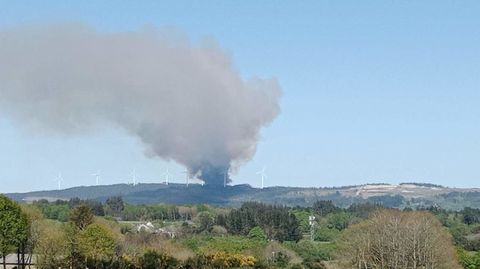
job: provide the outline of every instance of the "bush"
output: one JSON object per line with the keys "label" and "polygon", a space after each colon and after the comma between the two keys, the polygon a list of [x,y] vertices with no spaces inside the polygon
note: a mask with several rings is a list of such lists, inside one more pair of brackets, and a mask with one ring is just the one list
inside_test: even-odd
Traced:
{"label": "bush", "polygon": [[321,241],[326,242],[335,240],[340,234],[340,231],[335,228],[330,228],[323,226],[321,226],[317,228],[315,232],[314,239],[317,241]]}
{"label": "bush", "polygon": [[146,251],[140,261],[141,267],[143,269],[172,269],[177,268],[178,262],[177,260],[172,257],[159,253],[153,250],[148,250],[147,253]]}
{"label": "bush", "polygon": [[272,263],[275,267],[276,268],[283,268],[287,267],[290,261],[290,257],[284,253],[282,252],[277,252],[273,254]]}
{"label": "bush", "polygon": [[302,240],[297,243],[293,242],[285,242],[284,245],[298,254],[299,256],[305,260],[313,261],[316,260],[330,260],[336,250],[336,245],[333,243],[317,242],[313,242],[309,240]]}
{"label": "bush", "polygon": [[257,260],[252,256],[248,256],[240,254],[232,254],[224,252],[214,252],[216,253],[208,254],[204,255],[204,254],[191,258],[185,261],[183,268],[192,269],[201,269],[220,268],[224,269],[231,268],[237,268],[242,267],[242,268],[255,266],[257,264]]}
{"label": "bush", "polygon": [[322,261],[320,260],[322,259],[315,258],[313,259],[308,259],[303,261],[302,264],[303,265],[305,269],[326,269],[326,267]]}
{"label": "bush", "polygon": [[234,254],[238,254],[242,253],[246,251],[256,251],[260,249],[265,246],[266,242],[262,241],[249,239],[245,237],[239,236],[226,236],[222,237],[206,236],[196,236],[183,240],[182,239],[182,244],[197,253],[225,252]]}
{"label": "bush", "polygon": [[52,203],[44,202],[35,202],[34,205],[38,208],[39,208],[42,213],[46,218],[60,221],[61,222],[67,222],[69,218],[69,210],[70,210],[67,204],[63,205],[57,205]]}
{"label": "bush", "polygon": [[346,212],[340,212],[336,213],[332,213],[328,215],[327,216],[327,220],[329,228],[333,228],[339,230],[343,230],[345,229],[351,224],[353,217],[352,215]]}
{"label": "bush", "polygon": [[210,232],[212,228],[215,224],[215,218],[213,214],[207,211],[202,211],[197,215],[196,219],[195,219],[198,224],[198,232],[202,232],[205,231]]}
{"label": "bush", "polygon": [[228,234],[228,232],[225,227],[217,225],[214,225],[211,230],[211,233],[214,235],[220,236],[224,236]]}
{"label": "bush", "polygon": [[133,232],[132,231],[132,226],[130,225],[122,225],[120,229],[121,234],[125,234]]}
{"label": "bush", "polygon": [[474,253],[470,253],[462,249],[458,249],[457,251],[457,255],[459,258],[460,262],[464,268],[469,269],[476,269],[480,268],[480,252]]}
{"label": "bush", "polygon": [[266,240],[266,236],[262,228],[258,226],[255,226],[255,227],[251,229],[248,235],[249,238],[252,239],[264,241]]}

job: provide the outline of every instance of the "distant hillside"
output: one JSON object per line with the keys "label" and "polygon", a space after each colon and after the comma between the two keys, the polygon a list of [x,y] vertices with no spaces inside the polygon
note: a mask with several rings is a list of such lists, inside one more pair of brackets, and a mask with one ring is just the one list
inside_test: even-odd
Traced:
{"label": "distant hillside", "polygon": [[354,186],[322,188],[276,187],[270,187],[262,189],[254,188],[248,185],[238,185],[223,187],[202,186],[197,184],[192,184],[187,187],[183,184],[155,184],[140,184],[136,185],[120,184],[100,186],[76,187],[63,190],[40,191],[24,193],[12,193],[6,195],[13,199],[26,202],[42,199],[52,200],[73,198],[90,199],[103,201],[112,196],[122,196],[126,202],[134,204],[150,204],[161,203],[184,204],[196,204],[201,203],[225,206],[237,206],[246,201],[259,201],[274,204],[283,204],[291,206],[299,205],[304,206],[309,205],[318,200],[332,200],[339,206],[346,207],[353,203],[361,203],[365,202],[378,203],[393,207],[425,207],[437,205],[449,209],[460,209],[466,206],[480,208],[480,189],[467,189],[449,188],[437,185],[425,183],[403,183],[398,185],[382,184],[369,184]]}

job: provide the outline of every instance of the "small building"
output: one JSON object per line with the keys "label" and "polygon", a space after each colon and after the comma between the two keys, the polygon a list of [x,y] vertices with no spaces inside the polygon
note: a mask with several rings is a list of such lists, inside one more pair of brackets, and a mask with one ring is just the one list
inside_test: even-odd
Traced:
{"label": "small building", "polygon": [[170,238],[175,238],[175,233],[173,230],[166,228],[156,228],[151,222],[148,222],[137,225],[136,228],[137,232],[145,232],[149,233],[156,234],[164,235]]}

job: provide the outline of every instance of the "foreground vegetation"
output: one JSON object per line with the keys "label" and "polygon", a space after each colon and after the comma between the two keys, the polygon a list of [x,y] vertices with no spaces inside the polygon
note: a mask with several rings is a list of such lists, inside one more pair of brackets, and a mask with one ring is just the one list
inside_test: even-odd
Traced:
{"label": "foreground vegetation", "polygon": [[[288,207],[249,202],[235,209],[198,205],[133,205],[124,203],[121,197],[110,197],[103,203],[97,201],[76,199],[51,202],[43,200],[20,205],[0,195],[0,252],[2,256],[15,253],[18,258],[18,268],[24,268],[33,255],[37,268],[270,268],[467,268],[471,269],[480,268],[480,209],[466,208],[460,211],[449,211],[436,207],[420,208],[388,209],[378,204],[366,203],[352,205],[347,208],[339,208],[331,201],[318,201],[309,207]],[[309,223],[309,216],[315,216],[315,221]]]}

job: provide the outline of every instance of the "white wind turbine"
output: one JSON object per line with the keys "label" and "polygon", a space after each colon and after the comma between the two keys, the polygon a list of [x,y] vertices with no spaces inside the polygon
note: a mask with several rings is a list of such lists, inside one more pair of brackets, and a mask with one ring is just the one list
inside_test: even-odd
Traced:
{"label": "white wind turbine", "polygon": [[136,186],[137,184],[136,170],[134,169],[133,169],[131,174],[132,178],[133,186]]}
{"label": "white wind turbine", "polygon": [[262,170],[257,172],[256,174],[262,175],[261,176],[261,189],[265,188],[264,187],[264,180],[267,176],[265,172],[266,168],[267,167],[263,167],[263,169]]}
{"label": "white wind turbine", "polygon": [[169,184],[169,180],[170,174],[169,169],[167,168],[165,173],[162,174],[165,176],[165,184],[167,185]]}
{"label": "white wind turbine", "polygon": [[98,173],[93,173],[92,176],[94,176],[96,180],[96,186],[100,185],[99,184],[100,175],[100,171],[96,172]]}
{"label": "white wind turbine", "polygon": [[58,177],[54,180],[57,182],[57,186],[58,190],[61,190],[61,183],[63,182],[63,178],[61,173],[59,173]]}
{"label": "white wind turbine", "polygon": [[224,186],[225,188],[227,184],[228,170],[228,169],[224,171],[226,172],[223,172],[224,178]]}
{"label": "white wind turbine", "polygon": [[188,169],[185,169],[182,173],[186,175],[186,186],[188,189],[189,184],[189,180],[190,176]]}

